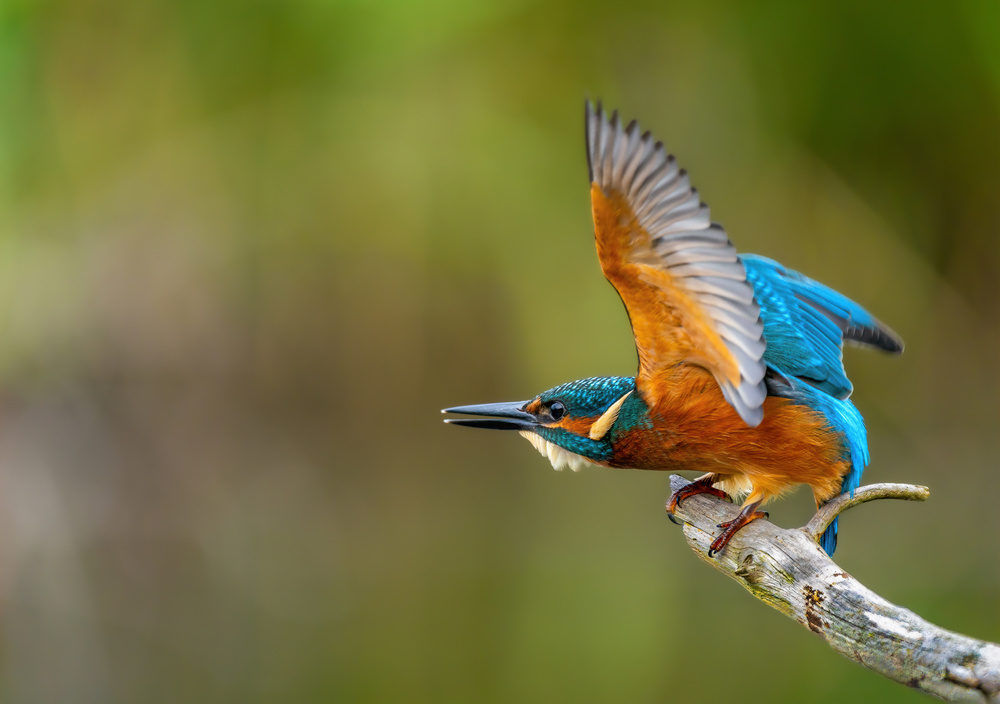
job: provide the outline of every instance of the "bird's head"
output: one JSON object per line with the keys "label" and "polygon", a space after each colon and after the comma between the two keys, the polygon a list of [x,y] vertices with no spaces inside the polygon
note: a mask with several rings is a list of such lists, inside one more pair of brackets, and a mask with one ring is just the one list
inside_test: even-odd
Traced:
{"label": "bird's head", "polygon": [[635,392],[635,380],[631,377],[595,377],[567,383],[548,390],[529,401],[475,405],[445,409],[444,413],[486,416],[482,418],[447,419],[448,423],[473,427],[504,430],[517,430],[533,444],[540,453],[549,458],[554,468],[560,470],[569,467],[575,471],[588,464],[606,465],[614,456],[614,443],[622,429],[630,429],[639,419],[639,415],[646,410],[645,405]]}

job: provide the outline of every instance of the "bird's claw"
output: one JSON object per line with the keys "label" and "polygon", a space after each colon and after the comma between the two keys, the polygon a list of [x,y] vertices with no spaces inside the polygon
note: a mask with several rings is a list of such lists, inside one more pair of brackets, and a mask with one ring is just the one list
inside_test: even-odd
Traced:
{"label": "bird's claw", "polygon": [[734,519],[720,524],[716,527],[723,528],[722,532],[712,543],[708,551],[709,558],[714,557],[726,547],[734,535],[741,529],[753,521],[762,518],[769,518],[768,512],[752,510],[755,507],[749,507],[749,511],[745,509]]}
{"label": "bird's claw", "polygon": [[704,494],[709,494],[729,501],[733,500],[723,491],[712,486],[712,480],[708,478],[702,478],[679,488],[671,494],[666,505],[666,510],[669,516],[675,512],[681,501],[695,495]]}

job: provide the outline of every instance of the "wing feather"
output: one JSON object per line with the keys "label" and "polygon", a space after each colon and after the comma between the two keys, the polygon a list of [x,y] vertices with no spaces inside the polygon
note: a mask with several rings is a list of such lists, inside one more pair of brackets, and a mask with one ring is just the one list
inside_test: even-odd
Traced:
{"label": "wing feather", "polygon": [[851,395],[852,386],[843,367],[842,350],[845,341],[877,347],[892,353],[902,352],[903,342],[897,335],[858,304],[826,286],[764,257],[743,254],[741,258],[760,305],[768,344],[764,359],[770,366],[780,370],[783,375],[797,377],[837,399],[845,400]]}
{"label": "wing feather", "polygon": [[608,117],[600,106],[586,103],[586,133],[597,246],[603,272],[619,292],[631,320],[640,362],[636,385],[649,402],[655,402],[664,376],[678,363],[696,363],[712,373],[727,400],[750,426],[758,425],[763,416],[762,403],[766,395],[763,328],[759,308],[743,264],[722,227],[712,223],[709,210],[674,157],[633,121],[624,128],[616,111]]}

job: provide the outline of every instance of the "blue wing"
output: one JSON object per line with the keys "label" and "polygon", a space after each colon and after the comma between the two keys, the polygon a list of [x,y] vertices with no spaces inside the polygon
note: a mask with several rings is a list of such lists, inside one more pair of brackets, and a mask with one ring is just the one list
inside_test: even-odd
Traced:
{"label": "blue wing", "polygon": [[890,352],[902,352],[902,342],[896,334],[877,320],[859,305],[836,291],[766,258],[753,255],[741,255],[742,260],[759,305],[767,347],[763,358],[769,365],[806,382],[838,399],[848,399],[853,389],[843,367],[842,350],[844,341],[880,348]]}
{"label": "blue wing", "polygon": [[[769,393],[791,398],[821,412],[830,424],[844,439],[844,452],[851,462],[851,471],[844,477],[841,493],[852,493],[860,484],[863,472],[869,461],[866,431],[861,414],[849,399],[853,388],[844,370],[842,354],[844,340],[893,352],[901,352],[903,347],[899,337],[857,304],[839,293],[769,259],[753,255],[741,255],[742,260],[759,306],[766,344],[763,358],[772,372],[768,381]],[[821,545],[831,556],[836,546],[838,523],[836,519],[822,536]]]}

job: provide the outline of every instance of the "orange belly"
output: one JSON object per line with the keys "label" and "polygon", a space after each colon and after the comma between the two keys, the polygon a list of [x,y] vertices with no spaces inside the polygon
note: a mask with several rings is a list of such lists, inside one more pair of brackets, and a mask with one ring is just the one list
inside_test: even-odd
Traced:
{"label": "orange belly", "polygon": [[678,365],[670,376],[663,379],[657,406],[648,410],[654,428],[634,431],[616,441],[613,466],[657,470],[711,472],[718,475],[720,486],[732,494],[745,487],[754,500],[766,501],[802,483],[811,486],[818,505],[839,493],[842,479],[851,467],[840,435],[830,428],[821,413],[783,398],[769,397],[765,400],[763,421],[756,427],[749,427],[724,399],[714,378],[706,370],[690,365]]}

